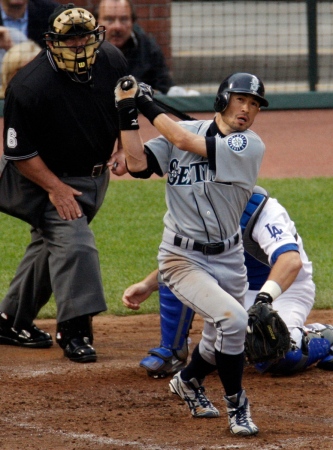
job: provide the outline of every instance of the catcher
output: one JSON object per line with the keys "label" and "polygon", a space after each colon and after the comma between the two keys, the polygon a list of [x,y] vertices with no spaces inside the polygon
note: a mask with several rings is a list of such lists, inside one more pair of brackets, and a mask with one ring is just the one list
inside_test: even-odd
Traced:
{"label": "catcher", "polygon": [[[278,344],[268,346],[274,352],[270,356],[267,351],[267,339],[256,345],[256,353],[249,354],[255,333],[248,333],[246,345],[248,357],[254,362],[260,360],[255,366],[259,372],[269,372],[286,375],[300,371],[315,363],[319,369],[333,370],[333,327],[319,323],[303,326],[313,306],[315,295],[315,286],[312,279],[312,264],[305,253],[301,237],[297,233],[293,222],[285,209],[276,199],[270,198],[265,190],[256,186],[241,219],[241,224],[249,286],[245,299],[245,307],[248,311],[257,299],[257,309],[264,303],[270,305],[270,297],[275,298],[270,308],[276,310],[288,329],[277,319],[282,328],[281,334],[288,339],[282,339],[282,347]],[[138,309],[141,303],[155,290],[159,289],[161,324],[161,346],[149,350],[149,355],[140,362],[140,366],[146,369],[149,375],[155,378],[161,378],[178,371],[185,365],[188,353],[187,339],[194,313],[189,308],[185,308],[164,284],[159,283],[157,270],[140,282],[127,288],[123,296],[123,302],[128,308]],[[267,292],[266,286],[273,288],[273,293]],[[260,352],[263,347],[265,352]]]}

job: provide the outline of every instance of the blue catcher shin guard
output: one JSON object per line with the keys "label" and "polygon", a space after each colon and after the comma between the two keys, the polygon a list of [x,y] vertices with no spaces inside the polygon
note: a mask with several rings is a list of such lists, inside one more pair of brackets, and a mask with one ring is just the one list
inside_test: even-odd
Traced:
{"label": "blue catcher shin guard", "polygon": [[329,354],[327,355],[318,362],[316,366],[317,367],[324,370],[333,371],[333,327],[332,325],[324,324],[325,328],[320,330],[321,335],[330,342],[331,347],[330,350]]}
{"label": "blue catcher shin guard", "polygon": [[141,360],[140,366],[147,370],[148,375],[154,378],[164,378],[177,372],[185,367],[188,355],[188,346],[187,339],[194,315],[193,311],[184,305],[178,299],[164,284],[159,284],[160,313],[161,341],[159,347],[153,348],[148,351],[149,356]]}
{"label": "blue catcher shin guard", "polygon": [[260,373],[264,373],[268,372],[273,374],[284,375],[288,375],[305,370],[306,368],[315,363],[322,360],[330,354],[330,341],[326,339],[318,332],[304,332],[302,340],[302,347],[301,349],[294,346],[287,352],[284,358],[282,358],[277,362],[265,362],[256,364],[255,367]]}
{"label": "blue catcher shin guard", "polygon": [[323,358],[317,363],[316,367],[320,369],[329,371],[333,371],[333,350],[331,350],[329,354]]}

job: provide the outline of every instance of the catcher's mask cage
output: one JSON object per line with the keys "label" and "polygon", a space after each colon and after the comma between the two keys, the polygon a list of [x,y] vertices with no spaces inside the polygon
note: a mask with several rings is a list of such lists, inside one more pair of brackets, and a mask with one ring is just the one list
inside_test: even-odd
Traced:
{"label": "catcher's mask cage", "polygon": [[265,106],[266,108],[269,104],[268,101],[264,98],[265,94],[265,90],[264,85],[260,78],[254,75],[249,73],[238,72],[229,76],[223,80],[218,90],[214,105],[215,112],[223,112],[227,108],[230,98],[230,93],[252,94],[260,103],[260,106]]}
{"label": "catcher's mask cage", "polygon": [[[85,83],[89,82],[92,77],[92,66],[95,61],[98,49],[105,37],[105,27],[98,25],[94,16],[85,9],[77,7],[73,4],[59,6],[49,18],[49,30],[44,35],[44,40],[48,43],[48,50],[52,55],[54,61],[58,68],[67,72],[71,79],[76,82]],[[76,38],[87,38],[86,42],[83,44],[74,43]]]}

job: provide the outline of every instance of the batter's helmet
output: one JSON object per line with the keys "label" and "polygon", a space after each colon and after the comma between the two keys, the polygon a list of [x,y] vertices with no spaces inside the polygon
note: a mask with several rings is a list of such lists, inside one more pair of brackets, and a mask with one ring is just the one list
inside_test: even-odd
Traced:
{"label": "batter's helmet", "polygon": [[[94,16],[88,11],[79,7],[75,7],[74,3],[70,3],[56,8],[49,18],[49,30],[44,35],[44,40],[52,44],[47,46],[58,68],[67,72],[74,81],[85,83],[91,80],[92,76],[91,71],[91,67],[94,63],[96,58],[96,51],[104,39],[105,32],[105,28],[98,25]],[[86,43],[82,45],[76,45],[68,41],[76,37],[87,37]],[[83,77],[79,77],[80,74],[87,75]]]}
{"label": "batter's helmet", "polygon": [[223,112],[228,105],[230,97],[230,93],[239,93],[250,94],[256,97],[260,103],[260,106],[268,107],[268,101],[264,98],[265,92],[264,85],[262,81],[256,76],[252,74],[248,73],[239,72],[231,75],[224,79],[219,87],[214,105],[215,112]]}

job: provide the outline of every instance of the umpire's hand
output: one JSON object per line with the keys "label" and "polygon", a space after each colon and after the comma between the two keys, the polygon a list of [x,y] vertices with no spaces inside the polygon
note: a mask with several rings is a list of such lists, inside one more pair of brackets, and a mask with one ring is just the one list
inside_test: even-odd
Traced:
{"label": "umpire's hand", "polygon": [[59,180],[60,183],[57,186],[53,191],[49,192],[49,198],[51,202],[55,207],[60,217],[65,220],[74,220],[82,217],[82,213],[78,203],[75,199],[75,196],[79,196],[83,193],[79,191],[64,183]]}
{"label": "umpire's hand", "polygon": [[62,182],[45,164],[39,156],[36,156],[25,160],[16,161],[15,164],[23,175],[42,188],[48,193],[50,201],[55,207],[60,217],[65,220],[73,220],[82,217],[82,213],[79,205],[75,198],[83,193]]}

